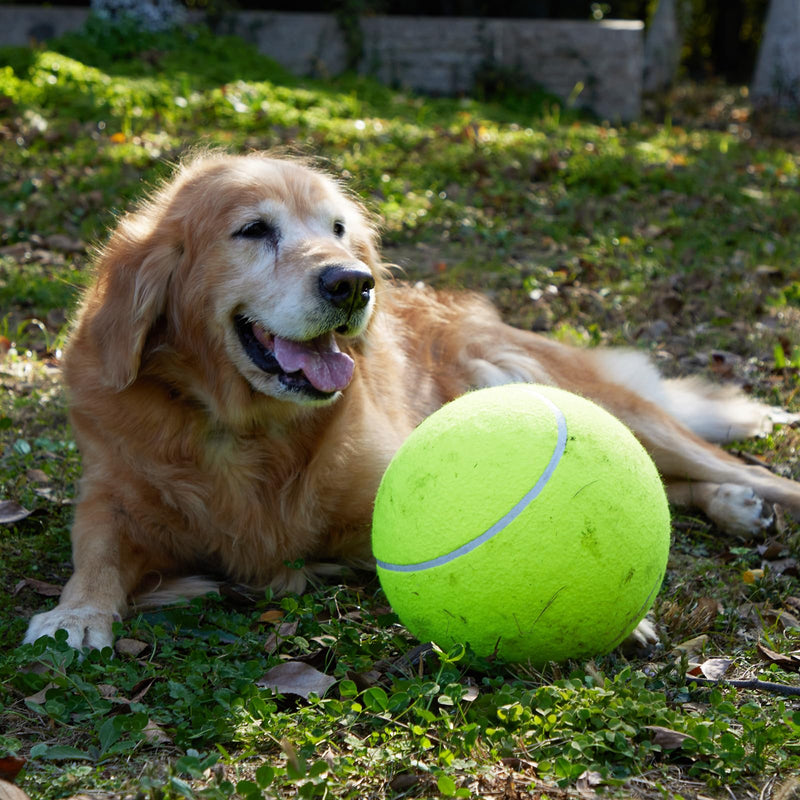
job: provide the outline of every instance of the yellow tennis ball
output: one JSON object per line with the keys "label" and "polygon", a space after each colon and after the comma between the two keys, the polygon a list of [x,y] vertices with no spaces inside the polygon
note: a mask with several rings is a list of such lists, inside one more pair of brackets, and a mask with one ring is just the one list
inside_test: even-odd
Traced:
{"label": "yellow tennis ball", "polygon": [[391,605],[410,632],[423,641],[432,640],[444,649],[467,642],[477,654],[536,664],[604,654],[625,640],[651,607],[664,577],[670,540],[670,515],[662,483],[650,457],[623,423],[592,402],[562,390],[539,385],[515,384],[470,392],[431,415],[411,434],[390,463],[376,496],[371,542],[381,583]]}

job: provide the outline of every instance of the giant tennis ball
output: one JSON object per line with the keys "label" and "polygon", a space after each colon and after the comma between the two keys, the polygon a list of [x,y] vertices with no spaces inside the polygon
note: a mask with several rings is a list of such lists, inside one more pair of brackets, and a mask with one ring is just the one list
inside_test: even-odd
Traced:
{"label": "giant tennis ball", "polygon": [[422,641],[432,640],[446,650],[457,643],[468,643],[477,654],[536,664],[604,654],[625,640],[652,605],[664,577],[670,538],[670,518],[665,493],[652,460],[630,431],[618,420],[592,402],[562,390],[526,383],[473,391],[448,404],[421,423],[400,448],[383,477],[375,502],[372,543],[380,580],[389,601],[407,629]]}

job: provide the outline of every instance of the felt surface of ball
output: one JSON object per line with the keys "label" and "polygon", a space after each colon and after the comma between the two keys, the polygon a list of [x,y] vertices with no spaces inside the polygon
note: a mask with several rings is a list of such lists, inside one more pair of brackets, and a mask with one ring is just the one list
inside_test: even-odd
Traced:
{"label": "felt surface of ball", "polygon": [[536,664],[605,654],[622,642],[649,610],[663,581],[670,542],[670,517],[665,493],[654,463],[635,437],[620,421],[590,401],[556,388],[529,384],[514,384],[473,391],[444,406],[421,423],[400,448],[383,477],[375,502],[372,541],[380,581],[390,603],[409,631],[422,641],[435,641],[443,650],[467,641],[477,654]]}

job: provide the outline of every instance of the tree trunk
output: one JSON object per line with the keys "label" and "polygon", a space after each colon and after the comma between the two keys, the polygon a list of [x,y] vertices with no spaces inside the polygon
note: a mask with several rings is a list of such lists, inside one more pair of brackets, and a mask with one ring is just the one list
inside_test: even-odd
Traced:
{"label": "tree trunk", "polygon": [[800,3],[796,0],[771,0],[768,10],[764,33],[759,52],[751,91],[754,103],[760,105],[785,106],[800,107]]}
{"label": "tree trunk", "polygon": [[643,90],[649,94],[659,93],[668,89],[674,84],[679,66],[682,43],[682,38],[678,21],[677,0],[660,0],[646,35],[644,53],[644,71]]}

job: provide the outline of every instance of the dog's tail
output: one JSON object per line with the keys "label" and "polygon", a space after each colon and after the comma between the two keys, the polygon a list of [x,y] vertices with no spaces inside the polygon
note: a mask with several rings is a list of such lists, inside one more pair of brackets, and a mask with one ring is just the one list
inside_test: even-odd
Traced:
{"label": "dog's tail", "polygon": [[716,385],[697,377],[663,379],[656,368],[644,353],[630,350],[599,349],[590,351],[596,364],[600,365],[605,378],[621,385],[665,411],[694,433],[709,442],[722,443],[765,435],[771,432],[775,424],[796,424],[800,419],[800,415],[789,413],[779,408],[769,406],[747,396],[738,387]]}

